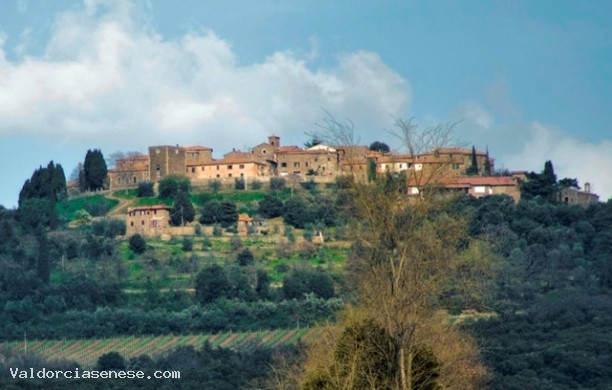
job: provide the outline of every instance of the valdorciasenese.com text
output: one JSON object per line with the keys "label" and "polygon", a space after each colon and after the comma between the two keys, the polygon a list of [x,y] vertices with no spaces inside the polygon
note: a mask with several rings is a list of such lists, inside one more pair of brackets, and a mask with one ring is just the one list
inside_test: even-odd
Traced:
{"label": "valdorciasenese.com text", "polygon": [[43,368],[41,369],[28,368],[24,369],[20,368],[9,368],[10,376],[15,379],[180,379],[180,371],[155,371],[148,374],[140,370],[110,370],[106,371],[98,370],[82,370],[78,368],[71,370],[51,370]]}

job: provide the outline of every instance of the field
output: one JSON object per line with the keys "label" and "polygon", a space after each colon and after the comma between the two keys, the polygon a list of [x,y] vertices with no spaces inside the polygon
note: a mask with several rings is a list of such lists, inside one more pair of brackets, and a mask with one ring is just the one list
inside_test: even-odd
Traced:
{"label": "field", "polygon": [[34,353],[48,359],[64,359],[76,362],[84,367],[93,367],[101,355],[110,352],[117,352],[127,359],[145,354],[153,358],[181,346],[192,346],[197,349],[204,346],[207,341],[213,348],[221,347],[236,350],[249,350],[257,347],[272,348],[288,345],[295,345],[299,339],[306,342],[317,338],[322,330],[318,328],[308,328],[298,329],[287,329],[265,330],[254,332],[233,332],[213,334],[186,335],[178,336],[171,335],[142,337],[122,337],[102,339],[67,340],[33,340],[15,341],[1,344],[3,348],[7,347],[15,352],[23,352]]}

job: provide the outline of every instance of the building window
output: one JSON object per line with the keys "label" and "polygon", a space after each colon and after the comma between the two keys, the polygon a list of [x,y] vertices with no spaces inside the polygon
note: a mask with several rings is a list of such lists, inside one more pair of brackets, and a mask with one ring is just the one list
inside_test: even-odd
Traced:
{"label": "building window", "polygon": [[239,169],[244,169],[245,167],[245,165],[244,164],[240,164],[239,167]]}
{"label": "building window", "polygon": [[287,167],[287,163],[286,162],[282,162],[281,165],[282,168],[286,168]]}
{"label": "building window", "polygon": [[233,166],[232,165],[228,165],[227,168],[228,170],[232,170]]}
{"label": "building window", "polygon": [[243,178],[244,177],[244,173],[240,173],[240,177]]}
{"label": "building window", "polygon": [[192,169],[192,173],[195,173],[196,172],[196,168],[194,167],[190,168]]}
{"label": "building window", "polygon": [[204,171],[205,169],[205,167],[201,167],[201,171]]}
{"label": "building window", "polygon": [[305,162],[304,166],[305,164],[305,167],[308,167],[308,162]]}
{"label": "building window", "polygon": [[130,223],[130,227],[131,225],[133,228],[134,224],[134,221],[131,221]]}
{"label": "building window", "polygon": [[452,165],[452,169],[456,170],[459,169],[459,164],[457,163],[453,163]]}
{"label": "building window", "polygon": [[220,168],[218,164],[216,167],[216,170],[219,170]]}
{"label": "building window", "polygon": [[300,167],[300,163],[298,162],[294,162],[293,166],[295,167],[293,168],[298,168]]}
{"label": "building window", "polygon": [[143,226],[145,225],[145,221],[143,219],[141,222],[142,227]]}
{"label": "building window", "polygon": [[218,178],[220,178],[220,175],[218,174],[215,176]]}

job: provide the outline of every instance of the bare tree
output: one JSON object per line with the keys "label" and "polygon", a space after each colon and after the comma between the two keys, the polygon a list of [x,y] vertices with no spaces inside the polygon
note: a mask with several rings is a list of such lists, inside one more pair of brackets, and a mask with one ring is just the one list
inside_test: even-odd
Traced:
{"label": "bare tree", "polygon": [[[377,325],[389,339],[379,335],[373,341],[375,349],[391,356],[392,374],[384,388],[403,390],[450,389],[480,389],[486,372],[479,360],[478,349],[470,337],[451,327],[441,299],[444,293],[455,290],[469,291],[474,296],[479,296],[482,285],[473,276],[489,272],[491,263],[481,258],[488,255],[482,250],[475,250],[467,232],[468,217],[456,212],[448,198],[437,196],[427,188],[443,173],[435,168],[418,173],[409,172],[419,189],[419,197],[408,197],[404,191],[406,184],[390,176],[370,183],[353,179],[348,189],[350,214],[354,239],[348,284],[355,287],[358,298],[357,308],[359,323],[371,323],[374,328],[355,340],[363,340]],[[304,388],[354,389],[381,388],[380,372],[374,371],[365,378],[356,374],[371,366],[380,368],[373,353],[363,354],[364,345],[356,345],[340,360],[337,352],[344,333],[356,323],[354,314],[349,320],[341,322],[309,352],[303,384]],[[448,144],[452,139],[452,124],[421,130],[410,121],[396,120],[396,134],[417,164],[422,153]],[[350,121],[338,122],[328,114],[317,137],[341,145],[353,146],[354,127]],[[320,387],[308,387],[315,383],[312,378],[325,378],[327,385]],[[327,369],[316,361],[324,362]]]}

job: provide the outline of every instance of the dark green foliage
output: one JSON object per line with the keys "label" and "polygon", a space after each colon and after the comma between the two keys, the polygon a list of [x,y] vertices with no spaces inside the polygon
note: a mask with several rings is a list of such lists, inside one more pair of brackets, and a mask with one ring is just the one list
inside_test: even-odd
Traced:
{"label": "dark green foliage", "polygon": [[230,201],[221,201],[211,200],[206,202],[202,208],[199,222],[207,225],[219,223],[222,227],[227,227],[238,222],[238,213],[236,204]]}
{"label": "dark green foliage", "polygon": [[109,352],[104,354],[99,357],[96,366],[96,370],[104,371],[121,370],[126,370],[126,364],[125,360],[122,355],[117,352]]}
{"label": "dark green foliage", "polygon": [[295,269],[284,279],[282,289],[284,297],[287,299],[302,299],[306,296],[304,295],[312,293],[321,298],[327,299],[331,298],[335,295],[333,281],[329,275],[320,269],[313,270],[309,269]]}
{"label": "dark green foliage", "polygon": [[309,141],[305,142],[304,145],[305,148],[309,148],[322,144],[323,142],[322,140],[316,137],[314,137]]}
{"label": "dark green foliage", "polygon": [[137,197],[152,197],[155,195],[154,192],[154,184],[151,182],[139,182],[138,186],[136,191]]}
{"label": "dark green foliage", "polygon": [[253,180],[251,183],[251,189],[254,190],[260,190],[262,186],[262,182],[258,180]]}
{"label": "dark green foliage", "polygon": [[49,284],[50,272],[51,267],[50,262],[49,245],[47,235],[44,229],[39,226],[37,230],[38,250],[38,256],[36,266],[36,271],[37,275],[41,281],[45,284]]}
{"label": "dark green foliage", "polygon": [[207,304],[212,302],[219,298],[227,296],[231,290],[231,285],[223,268],[215,264],[205,268],[197,275],[195,285],[196,295],[197,301],[203,304]]}
{"label": "dark green foliage", "polygon": [[375,159],[368,159],[367,162],[367,177],[369,182],[371,182],[376,181],[377,177],[377,164]]}
{"label": "dark green foliage", "polygon": [[470,176],[478,175],[479,173],[478,163],[476,153],[475,147],[473,145],[472,150],[471,160],[471,164],[466,170],[466,174]]}
{"label": "dark green foliage", "polygon": [[317,196],[305,198],[298,196],[294,196],[288,199],[285,203],[285,209],[283,217],[285,223],[297,228],[302,229],[309,225],[321,224],[327,226],[332,226],[335,222],[337,211],[332,201],[323,195],[317,195]]}
{"label": "dark green foliage", "polygon": [[187,192],[179,191],[174,198],[173,206],[170,212],[171,224],[175,226],[184,226],[186,223],[191,222],[195,219],[195,210],[190,200]]}
{"label": "dark green foliage", "polygon": [[377,151],[383,153],[388,153],[390,152],[390,148],[389,147],[386,143],[378,141],[376,141],[369,145],[369,150],[373,151]]}
{"label": "dark green foliage", "polygon": [[318,183],[317,183],[312,179],[309,180],[301,183],[299,184],[306,190],[311,191],[311,192],[316,190]]}
{"label": "dark green foliage", "polygon": [[34,171],[31,178],[24,183],[19,195],[19,207],[26,200],[36,198],[49,200],[53,203],[66,198],[66,181],[64,172],[62,166],[51,161],[46,168],[40,167]]}
{"label": "dark green foliage", "polygon": [[191,252],[193,249],[193,240],[187,237],[184,237],[182,241],[182,250],[186,252]]}
{"label": "dark green foliage", "polygon": [[486,158],[484,164],[484,176],[489,176],[493,175],[492,168],[491,160],[490,160],[488,148],[487,147]]}
{"label": "dark green foliage", "polygon": [[186,177],[178,175],[168,175],[163,178],[159,181],[158,188],[159,198],[166,199],[174,199],[179,193],[183,192],[188,194],[191,190],[191,184],[190,180]]}
{"label": "dark green foliage", "polygon": [[242,178],[236,178],[235,181],[234,185],[234,189],[239,190],[245,190],[245,180]]}
{"label": "dark green foliage", "polygon": [[576,178],[566,178],[559,180],[558,183],[559,188],[571,188],[580,189],[580,187]]}
{"label": "dark green foliage", "polygon": [[146,250],[146,242],[144,238],[139,234],[135,234],[130,237],[129,242],[129,247],[134,253],[141,254],[145,252]]}
{"label": "dark green foliage", "polygon": [[18,213],[19,220],[23,226],[27,227],[34,228],[40,225],[54,228],[57,224],[57,215],[55,209],[55,204],[51,200],[40,198],[30,198],[32,199],[27,199],[19,206]]}
{"label": "dark green foliage", "polygon": [[208,184],[208,186],[211,192],[216,193],[221,189],[222,185],[221,181],[219,180],[210,180]]}
{"label": "dark green foliage", "polygon": [[273,218],[278,217],[283,215],[284,205],[282,201],[275,196],[268,193],[259,203],[258,213],[262,216],[266,218]]}
{"label": "dark green foliage", "polygon": [[270,298],[270,289],[269,291],[270,278],[268,274],[265,270],[257,269],[257,277],[256,292],[261,300],[266,300]]}
{"label": "dark green foliage", "polygon": [[248,248],[244,248],[243,250],[239,252],[236,259],[237,263],[241,266],[245,266],[253,264],[255,260],[253,254]]}
{"label": "dark green foliage", "polygon": [[530,199],[539,197],[545,200],[554,201],[558,189],[557,186],[557,179],[554,170],[553,165],[551,161],[546,161],[544,167],[543,171],[539,174],[532,172],[527,174],[527,179],[521,186],[521,194],[523,199]]}
{"label": "dark green foliage", "polygon": [[280,191],[284,189],[285,187],[285,179],[283,178],[273,177],[271,178],[270,179],[270,190],[273,191]]}
{"label": "dark green foliage", "polygon": [[84,187],[82,190],[93,191],[104,189],[106,187],[107,173],[108,172],[106,163],[102,153],[98,148],[93,150],[88,150],[86,154],[83,166],[83,171],[84,179],[83,183]]}
{"label": "dark green foliage", "polygon": [[120,235],[125,235],[126,231],[126,225],[124,220],[116,219],[103,219],[101,220],[93,221],[91,225],[92,230],[93,234],[100,236],[104,236],[109,238],[113,238]]}

